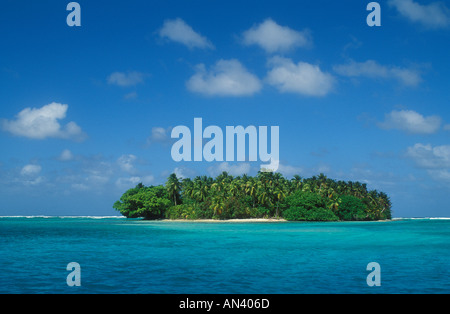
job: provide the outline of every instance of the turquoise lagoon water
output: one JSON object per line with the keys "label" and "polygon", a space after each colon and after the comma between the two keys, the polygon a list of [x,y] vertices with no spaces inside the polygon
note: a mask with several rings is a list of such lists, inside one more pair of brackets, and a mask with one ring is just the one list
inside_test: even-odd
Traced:
{"label": "turquoise lagoon water", "polygon": [[[0,293],[150,293],[287,294],[318,293],[450,293],[450,220],[419,219],[376,222],[303,223],[287,222],[179,222],[131,220],[123,218],[111,218],[1,217],[0,225]],[[69,262],[78,262],[81,269],[81,286],[69,287],[65,281],[70,272],[66,268]],[[381,268],[381,286],[368,287],[366,279],[370,273],[366,268],[369,262],[377,262]]]}

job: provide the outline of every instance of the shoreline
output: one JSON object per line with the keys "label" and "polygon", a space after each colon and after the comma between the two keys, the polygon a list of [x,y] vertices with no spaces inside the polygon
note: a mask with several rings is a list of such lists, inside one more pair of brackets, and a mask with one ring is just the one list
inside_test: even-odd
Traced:
{"label": "shoreline", "polygon": [[[215,222],[219,223],[224,222],[286,222],[288,221],[282,218],[278,219],[274,218],[246,218],[244,219],[225,219],[223,220],[215,219],[166,219],[154,220],[153,221],[170,222]],[[147,220],[145,221],[151,221],[153,220]]]}
{"label": "shoreline", "polygon": [[[152,220],[148,220],[141,218],[128,218],[124,216],[88,216],[82,215],[78,216],[72,215],[68,216],[36,215],[6,215],[4,216],[0,215],[0,218],[26,218],[30,219],[35,218],[57,218],[64,219],[71,218],[75,219],[79,218],[94,219],[126,219],[148,221],[173,222],[213,222],[217,223],[236,222],[290,222],[283,218],[262,218],[222,219],[224,220],[216,219],[169,219],[165,218]],[[450,220],[450,217],[393,217],[395,218],[384,220],[373,220],[373,222],[388,222],[410,220]],[[300,221],[303,222],[359,222],[357,221]]]}
{"label": "shoreline", "polygon": [[253,222],[288,222],[311,223],[325,223],[329,222],[336,223],[343,222],[347,223],[358,222],[392,222],[394,219],[388,220],[384,220],[362,221],[289,221],[285,219],[281,218],[277,219],[278,218],[246,218],[242,219],[226,219],[222,220],[216,219],[191,219],[193,220],[187,219],[168,219],[146,220],[142,221],[149,221],[172,222],[204,222],[223,223],[246,222],[244,223]]}

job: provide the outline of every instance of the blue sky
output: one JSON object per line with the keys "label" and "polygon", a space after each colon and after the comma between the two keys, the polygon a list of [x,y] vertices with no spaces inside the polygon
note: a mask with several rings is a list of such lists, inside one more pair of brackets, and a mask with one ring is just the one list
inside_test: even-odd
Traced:
{"label": "blue sky", "polygon": [[172,160],[170,130],[179,124],[193,128],[194,117],[202,118],[204,126],[280,126],[280,172],[288,178],[295,174],[307,177],[321,173],[338,180],[358,180],[391,196],[394,217],[450,216],[449,196],[450,188],[450,95],[449,90],[450,6],[442,2],[419,0],[381,0],[381,27],[369,27],[366,22],[368,1],[136,1],[78,1],[81,8],[81,27],[68,27],[66,1],[19,1],[5,0],[0,11],[0,183],[0,215],[118,215],[111,207],[124,191],[139,182],[149,185],[162,184],[171,172],[183,177],[202,175],[215,176],[224,170],[236,175],[257,173],[261,162],[176,162]]}

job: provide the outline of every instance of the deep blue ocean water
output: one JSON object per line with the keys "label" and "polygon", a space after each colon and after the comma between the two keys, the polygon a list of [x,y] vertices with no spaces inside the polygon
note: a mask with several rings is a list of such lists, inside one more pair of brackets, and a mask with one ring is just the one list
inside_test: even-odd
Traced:
{"label": "deep blue ocean water", "polygon": [[[382,222],[343,222],[321,223],[271,222],[179,222],[131,220],[123,218],[85,218],[37,217],[1,217],[0,222],[0,293],[191,293],[248,294],[357,293],[450,293],[450,220],[417,219]],[[78,262],[81,270],[81,286],[69,287],[65,281],[70,272],[65,268],[69,262]],[[366,268],[369,262],[377,262],[380,266],[381,286],[368,287],[366,279],[370,272]]]}

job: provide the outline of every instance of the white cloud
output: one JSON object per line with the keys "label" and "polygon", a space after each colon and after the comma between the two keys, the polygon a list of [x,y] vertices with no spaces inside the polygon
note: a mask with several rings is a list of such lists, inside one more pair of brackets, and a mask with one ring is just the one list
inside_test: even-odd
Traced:
{"label": "white cloud", "polygon": [[[140,182],[146,185],[154,183],[155,179],[153,175],[141,168],[141,159],[135,155],[131,154],[118,155],[114,158],[106,158],[101,155],[86,156],[80,155],[75,156],[74,161],[69,169],[68,167],[56,171],[53,181],[60,187],[65,189],[68,193],[73,190],[82,191],[88,191],[91,193],[104,194],[113,189],[119,189],[123,191],[134,186]],[[36,172],[35,176],[18,176],[21,182],[35,178],[39,173]],[[65,154],[64,150],[61,155]]]}
{"label": "white cloud", "polygon": [[[115,175],[123,174],[121,167],[117,161],[113,163],[106,160],[101,155],[87,156],[79,155],[70,160],[74,160],[74,162],[69,169],[67,168],[61,171],[54,180],[58,183],[58,186],[66,187],[66,191],[68,192],[73,189],[80,191],[88,191],[98,193],[103,193],[108,189],[111,183],[114,183]],[[60,161],[62,156],[64,152],[60,156]]]}
{"label": "white cloud", "polygon": [[434,180],[448,182],[446,183],[450,182],[450,171],[447,169],[436,169],[434,170],[427,170],[427,172]]}
{"label": "white cloud", "polygon": [[407,151],[406,156],[410,158],[415,162],[418,167],[424,168],[430,177],[437,181],[450,182],[450,145],[433,146],[430,144],[424,144],[418,143],[411,147],[408,147]]}
{"label": "white cloud", "polygon": [[425,144],[418,143],[413,146],[408,148],[406,155],[414,160],[418,166],[428,169],[439,169],[450,168],[450,145],[435,146],[435,147],[429,144],[425,145]]}
{"label": "white cloud", "polygon": [[141,182],[141,178],[136,176],[132,177],[121,178],[117,179],[116,184],[116,185],[120,187],[126,185],[134,186]]}
{"label": "white cloud", "polygon": [[124,171],[131,174],[136,172],[136,170],[133,163],[137,160],[137,157],[135,155],[129,154],[127,155],[123,155],[118,158],[117,162],[120,168]]}
{"label": "white cloud", "polygon": [[71,186],[73,189],[81,191],[86,191],[91,189],[85,184],[81,183],[80,183],[73,183]]}
{"label": "white cloud", "polygon": [[107,80],[108,84],[122,86],[120,87],[125,87],[134,86],[143,83],[145,78],[146,74],[134,71],[133,71],[125,73],[123,72],[115,72],[111,74],[107,77]]}
{"label": "white cloud", "polygon": [[129,100],[136,99],[138,96],[137,92],[133,91],[135,92],[131,92],[125,95],[124,94],[124,99]]}
{"label": "white cloud", "polygon": [[310,96],[323,96],[329,93],[333,88],[335,79],[331,74],[320,71],[322,70],[318,66],[303,62],[299,62],[298,64],[293,63],[291,59],[284,58],[276,56],[270,59],[269,64],[271,68],[267,75],[266,80],[269,84],[274,86],[282,92],[288,92],[297,93]]}
{"label": "white cloud", "polygon": [[94,171],[86,171],[90,173],[85,179],[86,183],[89,183],[90,186],[100,186],[105,184],[109,182],[110,178],[110,174],[105,173],[100,171]]}
{"label": "white cloud", "polygon": [[135,186],[140,183],[142,183],[145,185],[149,185],[153,183],[154,181],[154,177],[150,175],[149,176],[139,177],[140,176],[122,177],[117,179],[116,182],[116,186],[121,189],[127,188],[131,188]]}
{"label": "white cloud", "polygon": [[303,47],[311,44],[310,36],[308,31],[296,31],[287,27],[279,25],[270,18],[260,24],[253,27],[243,33],[243,42],[247,45],[258,45],[269,53],[282,52],[289,50],[295,47]]}
{"label": "white cloud", "polygon": [[158,143],[166,144],[172,141],[172,139],[170,135],[172,129],[171,127],[167,128],[159,127],[153,127],[150,135],[147,139],[147,144]]}
{"label": "white cloud", "polygon": [[388,5],[395,7],[399,13],[408,19],[413,22],[419,23],[428,28],[446,28],[450,26],[450,11],[443,2],[434,2],[424,5],[421,4],[412,0],[390,0]]}
{"label": "white cloud", "polygon": [[261,164],[260,167],[260,171],[265,172],[277,172],[279,169],[280,164],[279,160],[271,160],[269,164]]}
{"label": "white cloud", "polygon": [[16,183],[18,181],[24,184],[25,185],[37,185],[43,182],[44,181],[44,177],[40,176],[39,175],[42,169],[43,168],[39,165],[33,164],[27,164],[21,169],[20,173],[22,177],[21,179],[15,178]]}
{"label": "white cloud", "polygon": [[41,172],[42,168],[40,165],[30,164],[28,164],[23,167],[20,173],[23,176],[35,176],[39,174]]}
{"label": "white cloud", "polygon": [[25,185],[32,186],[40,184],[44,182],[45,182],[45,178],[41,176],[36,177],[30,178],[29,178],[21,182]]}
{"label": "white cloud", "polygon": [[186,46],[191,49],[193,48],[210,49],[214,48],[213,44],[205,37],[194,31],[190,25],[186,24],[182,19],[178,18],[173,20],[166,20],[163,25],[159,32],[160,37],[167,38],[172,41],[180,43]]}
{"label": "white cloud", "polygon": [[73,159],[74,157],[71,151],[67,149],[66,149],[62,151],[59,157],[59,160],[64,161],[69,161]]}
{"label": "white cloud", "polygon": [[247,70],[239,61],[234,59],[230,60],[225,60],[221,59],[214,65],[210,71],[207,71],[203,64],[197,65],[197,72],[187,81],[187,87],[190,91],[199,93],[210,96],[216,95],[221,96],[246,96],[251,95],[259,91],[262,87],[262,85],[257,77],[249,72]]}
{"label": "white cloud", "polygon": [[419,72],[415,70],[411,69],[403,68],[392,66],[384,66],[379,64],[373,60],[369,60],[364,62],[358,62],[352,61],[347,64],[339,65],[333,67],[334,71],[343,76],[352,77],[361,77],[376,78],[389,79],[393,78],[397,80],[403,84],[407,86],[417,86],[422,80]]}
{"label": "white cloud", "polygon": [[183,179],[188,177],[184,174],[184,170],[181,168],[176,167],[173,171],[177,177],[178,178],[180,178]]}
{"label": "white cloud", "polygon": [[441,118],[435,115],[426,117],[414,111],[410,110],[405,110],[395,111],[395,110],[385,115],[385,121],[378,124],[380,128],[387,129],[396,129],[415,134],[430,134],[435,133],[439,129],[441,122]]}
{"label": "white cloud", "polygon": [[102,186],[110,181],[110,180],[117,171],[113,164],[103,159],[104,158],[100,155],[89,157],[83,158],[81,171],[87,175],[85,177],[83,174],[84,181],[88,186],[97,188]]}
{"label": "white cloud", "polygon": [[17,115],[15,120],[2,120],[2,126],[3,130],[7,131],[17,136],[21,136],[33,139],[58,138],[66,139],[83,140],[86,136],[75,122],[68,122],[65,126],[61,126],[58,120],[65,119],[68,105],[53,102],[40,108],[26,108]]}
{"label": "white cloud", "polygon": [[279,163],[278,166],[278,172],[279,172],[284,175],[283,176],[287,178],[292,177],[295,175],[299,175],[303,173],[304,171],[302,168],[289,165],[284,165],[286,164]]}
{"label": "white cloud", "polygon": [[288,178],[294,176],[294,175],[298,175],[304,172],[302,168],[289,165],[282,163],[278,160],[271,160],[270,164],[261,164],[260,166],[260,170],[264,172],[278,172],[282,174],[283,176]]}
{"label": "white cloud", "polygon": [[233,176],[239,176],[244,174],[248,174],[250,172],[251,168],[250,164],[242,162],[234,165],[231,165],[227,162],[223,162],[219,164],[218,165],[209,167],[208,170],[209,174],[214,177],[220,174],[225,171],[229,174]]}
{"label": "white cloud", "polygon": [[182,179],[186,178],[190,178],[195,176],[196,175],[196,171],[192,169],[184,167],[176,167],[173,171],[173,173],[175,173],[177,177]]}
{"label": "white cloud", "polygon": [[166,129],[165,129],[161,127],[153,127],[151,136],[153,140],[158,141],[164,141],[168,138],[167,133]]}

